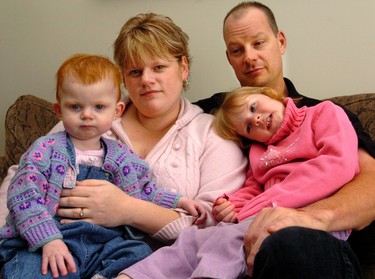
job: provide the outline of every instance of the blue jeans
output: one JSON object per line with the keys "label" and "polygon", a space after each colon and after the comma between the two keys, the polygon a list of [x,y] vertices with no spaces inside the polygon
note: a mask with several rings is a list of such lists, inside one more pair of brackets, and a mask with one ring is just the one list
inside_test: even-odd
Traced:
{"label": "blue jeans", "polygon": [[[68,247],[74,258],[77,269],[77,273],[70,273],[66,276],[61,278],[77,279],[82,278],[91,278],[94,274],[99,274],[107,278],[111,278],[117,276],[120,271],[133,264],[141,260],[152,253],[148,245],[141,241],[122,238],[123,231],[122,227],[108,229],[103,227],[91,224],[87,222],[78,222],[64,225],[60,225],[56,219],[59,228],[63,235],[63,241]],[[48,279],[53,278],[50,272],[46,275],[41,274],[42,253],[41,249],[35,252],[28,252],[27,242],[20,238],[15,238],[3,242],[0,246],[0,259],[4,259],[5,263],[1,273],[3,279],[14,278],[12,279],[27,278],[39,278]]]}
{"label": "blue jeans", "polygon": [[299,227],[290,227],[279,231],[266,238],[261,246],[259,251],[255,258],[253,279],[269,279],[276,278],[281,279],[285,278],[290,279],[298,279],[302,278],[307,279],[345,279],[360,278],[360,268],[359,263],[348,242],[337,239],[328,233],[323,231],[315,230]]}

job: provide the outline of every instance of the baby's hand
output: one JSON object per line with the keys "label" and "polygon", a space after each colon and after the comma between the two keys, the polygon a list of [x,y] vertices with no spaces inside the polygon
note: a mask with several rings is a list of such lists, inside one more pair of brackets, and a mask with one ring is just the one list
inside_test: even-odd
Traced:
{"label": "baby's hand", "polygon": [[74,260],[65,243],[60,239],[55,239],[43,245],[42,266],[42,275],[46,275],[48,271],[48,267],[50,267],[53,278],[58,278],[59,274],[65,276],[70,272],[76,272],[76,268]]}
{"label": "baby's hand", "polygon": [[206,221],[207,217],[207,213],[205,209],[201,203],[197,201],[192,200],[185,197],[181,197],[178,202],[177,207],[181,208],[185,210],[191,215],[198,218],[194,221],[194,224],[198,225],[203,223]]}
{"label": "baby's hand", "polygon": [[212,211],[212,213],[217,222],[221,222],[220,221],[233,223],[237,222],[237,214],[235,210],[234,211],[234,206],[231,202],[224,198],[219,198],[214,204]]}

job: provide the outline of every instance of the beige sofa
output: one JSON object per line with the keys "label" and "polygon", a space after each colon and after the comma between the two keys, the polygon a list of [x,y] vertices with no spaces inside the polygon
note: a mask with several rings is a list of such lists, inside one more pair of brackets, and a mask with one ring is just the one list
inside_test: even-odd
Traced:
{"label": "beige sofa", "polygon": [[[10,165],[16,164],[23,153],[34,140],[38,137],[45,134],[56,124],[58,120],[54,114],[51,103],[47,101],[31,95],[25,95],[18,98],[12,106],[8,109],[5,124],[5,133],[6,139],[5,156],[0,157],[0,183],[6,175],[6,171]],[[375,279],[375,222],[366,228],[360,231],[353,232],[349,240],[361,263],[363,278],[371,278]],[[375,93],[369,94],[361,94],[331,98],[331,100],[345,106],[357,114],[364,127],[369,133],[374,141],[375,139]]]}

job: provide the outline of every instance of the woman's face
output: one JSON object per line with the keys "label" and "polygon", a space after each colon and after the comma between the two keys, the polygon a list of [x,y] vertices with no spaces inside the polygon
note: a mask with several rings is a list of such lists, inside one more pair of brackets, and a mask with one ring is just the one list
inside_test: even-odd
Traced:
{"label": "woman's face", "polygon": [[174,57],[169,59],[163,58],[149,58],[146,63],[140,63],[123,69],[124,82],[130,98],[141,114],[149,118],[159,117],[163,115],[168,115],[171,113],[179,110],[180,98],[183,86],[183,82],[188,76],[189,71],[186,57],[182,57],[182,61],[177,61]]}

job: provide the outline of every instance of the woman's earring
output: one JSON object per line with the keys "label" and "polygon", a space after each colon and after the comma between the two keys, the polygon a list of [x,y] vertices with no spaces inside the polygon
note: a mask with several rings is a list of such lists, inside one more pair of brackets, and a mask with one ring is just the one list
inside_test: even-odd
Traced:
{"label": "woman's earring", "polygon": [[184,79],[186,80],[183,80],[183,86],[185,90],[187,88],[189,83],[188,79]]}

